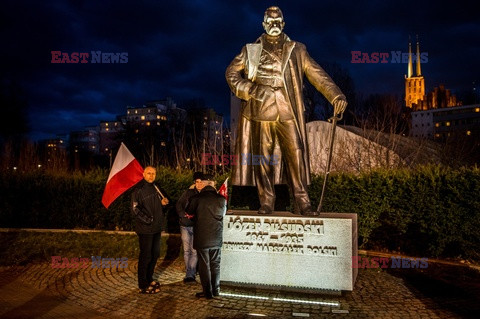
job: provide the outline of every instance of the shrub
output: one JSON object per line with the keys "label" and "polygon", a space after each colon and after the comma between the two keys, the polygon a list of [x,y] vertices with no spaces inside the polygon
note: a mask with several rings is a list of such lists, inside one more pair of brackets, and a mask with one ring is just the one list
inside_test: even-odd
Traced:
{"label": "shrub", "polygon": [[[358,213],[358,234],[361,247],[369,249],[385,249],[423,256],[458,257],[480,259],[480,178],[480,168],[453,169],[441,166],[425,166],[414,169],[378,170],[358,175],[336,173],[329,177],[322,211]],[[114,201],[108,210],[102,206],[101,199],[108,171],[96,170],[84,175],[49,174],[37,172],[25,174],[7,173],[0,174],[0,227],[13,227],[122,230],[133,230],[133,219],[129,210],[130,190]],[[192,171],[178,172],[170,168],[160,167],[157,171],[157,180],[170,201],[167,211],[167,232],[178,232],[178,220],[174,205],[180,196],[192,183]],[[259,203],[255,189],[251,188],[229,204],[231,208],[251,208]],[[314,207],[318,205],[323,183],[323,176],[315,176],[309,189],[310,196]],[[216,178],[219,188],[228,174]],[[233,187],[229,182],[229,195]]]}

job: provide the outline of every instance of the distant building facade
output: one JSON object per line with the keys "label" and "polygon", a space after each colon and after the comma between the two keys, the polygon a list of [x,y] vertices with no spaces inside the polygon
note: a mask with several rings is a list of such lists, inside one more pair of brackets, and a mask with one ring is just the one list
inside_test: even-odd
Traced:
{"label": "distant building facade", "polygon": [[111,156],[113,150],[118,149],[121,142],[120,138],[125,131],[125,127],[124,123],[120,120],[114,121],[100,121],[99,136],[100,154],[107,155]]}
{"label": "distant building facade", "polygon": [[[221,155],[228,152],[230,147],[230,131],[225,129],[223,115],[216,113],[213,109],[205,107],[194,107],[188,111],[178,107],[174,100],[170,98],[150,101],[141,106],[126,106],[126,114],[118,115],[115,120],[109,120],[101,121],[98,126],[87,127],[83,130],[70,132],[68,149],[75,159],[74,167],[79,168],[86,154],[106,156],[110,157],[110,166],[121,143],[125,142],[132,153],[137,154],[139,160],[147,165],[162,165],[202,170],[202,154],[207,153]],[[58,146],[58,141],[54,143],[51,139],[48,144]],[[212,171],[218,168],[205,168]]]}
{"label": "distant building facade", "polygon": [[411,136],[427,138],[437,140],[444,140],[451,136],[463,136],[466,138],[480,138],[480,104],[471,105],[454,107],[439,108],[427,110],[415,111],[411,113],[411,118],[412,122],[411,129]]}
{"label": "distant building facade", "polygon": [[83,130],[70,132],[69,144],[71,151],[77,152],[82,151],[91,152],[89,153],[98,154],[99,152],[99,126],[88,126]]}

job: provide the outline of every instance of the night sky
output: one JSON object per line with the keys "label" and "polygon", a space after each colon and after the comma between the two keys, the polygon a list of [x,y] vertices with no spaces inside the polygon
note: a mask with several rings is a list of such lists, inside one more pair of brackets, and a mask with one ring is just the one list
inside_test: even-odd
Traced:
{"label": "night sky", "polygon": [[[304,43],[312,57],[319,63],[337,63],[349,72],[354,81],[357,94],[388,93],[402,95],[407,65],[402,63],[378,63],[352,63],[351,51],[374,52],[408,51],[409,35],[414,45],[418,33],[421,51],[428,53],[428,62],[422,64],[422,72],[425,77],[427,92],[440,84],[444,84],[455,93],[473,89],[472,82],[480,83],[480,19],[473,1],[451,1],[447,7],[436,1],[330,1],[308,0],[265,1],[189,0],[147,1],[3,1],[0,15],[1,53],[1,85],[13,81],[22,88],[27,99],[32,139],[49,138],[91,125],[96,125],[103,120],[114,120],[116,115],[125,114],[127,106],[141,106],[147,101],[172,97],[178,104],[187,99],[203,99],[208,106],[229,117],[229,89],[224,78],[225,68],[246,42],[254,42],[263,31],[261,24],[265,8],[277,4],[283,11],[286,24],[284,31],[291,39]],[[88,53],[87,63],[56,63],[52,63],[52,51]],[[107,53],[128,53],[128,63],[92,63],[92,50]]]}

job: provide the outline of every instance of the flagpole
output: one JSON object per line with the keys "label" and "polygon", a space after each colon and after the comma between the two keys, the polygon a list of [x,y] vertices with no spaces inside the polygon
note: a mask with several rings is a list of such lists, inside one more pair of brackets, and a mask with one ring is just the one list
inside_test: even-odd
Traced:
{"label": "flagpole", "polygon": [[155,184],[153,184],[155,188],[163,200],[165,197],[159,189]]}

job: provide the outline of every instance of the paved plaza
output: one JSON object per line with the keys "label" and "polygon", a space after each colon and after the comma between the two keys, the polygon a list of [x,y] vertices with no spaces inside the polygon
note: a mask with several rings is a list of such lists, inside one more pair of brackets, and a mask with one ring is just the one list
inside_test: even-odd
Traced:
{"label": "paved plaza", "polygon": [[222,295],[212,300],[198,299],[193,295],[201,290],[200,283],[184,284],[183,258],[164,259],[159,262],[156,272],[162,285],[160,293],[153,295],[137,294],[136,283],[137,260],[129,260],[127,268],[110,269],[94,268],[60,269],[51,267],[51,263],[33,264],[0,268],[0,318],[192,318],[295,318],[299,317],[322,318],[463,318],[474,317],[480,310],[479,284],[477,271],[466,267],[429,264],[429,270],[442,274],[439,279],[423,275],[419,269],[360,269],[354,291],[334,294],[309,294],[222,286]]}

